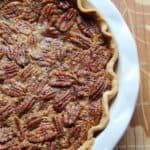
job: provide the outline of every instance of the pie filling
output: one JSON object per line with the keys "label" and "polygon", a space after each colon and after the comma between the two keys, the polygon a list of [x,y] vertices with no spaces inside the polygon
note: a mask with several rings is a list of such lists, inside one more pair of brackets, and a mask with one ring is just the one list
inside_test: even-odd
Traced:
{"label": "pie filling", "polygon": [[63,150],[61,149],[75,150],[79,148],[87,139],[89,129],[99,124],[103,115],[102,96],[105,91],[112,89],[112,76],[106,71],[106,67],[113,55],[114,51],[110,46],[110,39],[101,32],[101,28],[96,18],[87,14],[82,13],[78,8],[74,0],[4,0],[0,2],[0,150]]}

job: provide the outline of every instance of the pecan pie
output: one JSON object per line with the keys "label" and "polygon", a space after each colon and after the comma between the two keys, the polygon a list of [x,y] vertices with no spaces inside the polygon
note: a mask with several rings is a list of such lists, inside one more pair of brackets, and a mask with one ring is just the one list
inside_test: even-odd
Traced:
{"label": "pecan pie", "polygon": [[0,150],[82,150],[90,149],[97,134],[107,125],[109,118],[108,106],[111,99],[116,95],[118,84],[117,78],[114,72],[114,65],[118,56],[114,40],[108,29],[107,25],[103,18],[84,0],[1,0],[0,3]]}

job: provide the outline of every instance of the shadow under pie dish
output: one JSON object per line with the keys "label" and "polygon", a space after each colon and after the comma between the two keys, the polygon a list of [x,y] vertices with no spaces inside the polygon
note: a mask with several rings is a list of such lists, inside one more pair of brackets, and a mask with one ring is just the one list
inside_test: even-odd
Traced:
{"label": "shadow under pie dish", "polygon": [[105,128],[109,119],[109,103],[117,93],[118,87],[118,82],[117,77],[114,71],[114,66],[116,62],[118,55],[115,42],[110,32],[104,19],[84,0],[24,0],[20,1],[4,0],[0,4],[0,149],[26,149],[57,150],[75,150],[77,149],[82,150],[91,149],[93,142],[94,144],[95,135]]}

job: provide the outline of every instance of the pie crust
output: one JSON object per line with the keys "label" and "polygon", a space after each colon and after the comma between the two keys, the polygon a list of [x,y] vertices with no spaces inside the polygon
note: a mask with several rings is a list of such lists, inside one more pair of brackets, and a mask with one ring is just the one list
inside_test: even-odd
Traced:
{"label": "pie crust", "polygon": [[[116,95],[118,90],[118,80],[115,71],[115,64],[117,63],[118,55],[117,45],[112,35],[104,18],[85,0],[33,0],[5,0],[0,3],[0,149],[19,149],[64,150],[89,150],[94,143],[97,133],[100,133],[107,125],[109,121],[109,105]],[[31,7],[25,10],[26,6],[22,6],[25,1]],[[67,142],[60,143],[60,140],[65,141],[67,138]],[[57,3],[60,8],[56,11]],[[10,140],[14,140],[14,146],[13,144]],[[5,7],[5,1],[7,5]]]}

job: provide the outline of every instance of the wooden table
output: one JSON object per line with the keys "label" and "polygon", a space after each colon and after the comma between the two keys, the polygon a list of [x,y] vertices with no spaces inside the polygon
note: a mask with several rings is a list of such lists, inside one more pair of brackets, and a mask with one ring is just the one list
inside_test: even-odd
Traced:
{"label": "wooden table", "polygon": [[129,127],[128,127],[127,131],[119,143],[116,148],[116,150],[150,150],[150,0],[113,0],[113,1],[119,9],[126,21],[131,31],[132,32],[137,44],[139,57],[140,64],[141,82],[140,92],[138,101],[134,115]]}

